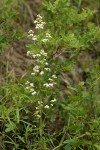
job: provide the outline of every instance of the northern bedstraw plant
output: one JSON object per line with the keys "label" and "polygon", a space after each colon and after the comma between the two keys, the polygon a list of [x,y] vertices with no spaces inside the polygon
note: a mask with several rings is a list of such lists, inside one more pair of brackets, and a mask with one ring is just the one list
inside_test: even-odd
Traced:
{"label": "northern bedstraw plant", "polygon": [[[43,45],[46,45],[52,38],[52,37],[48,31],[43,32],[45,22],[43,22],[42,17],[39,15],[37,15],[37,19],[34,22],[36,26],[35,28],[37,29],[37,34],[36,36],[32,30],[29,30],[28,35],[28,36],[32,41],[32,45],[31,43],[28,47],[32,46],[30,47],[32,48],[27,51],[27,56],[31,57],[32,60],[33,58],[34,65],[33,70],[31,74],[30,80],[29,80],[25,83],[26,87],[26,91],[32,95],[32,97],[31,104],[32,102],[35,106],[35,110],[34,114],[33,114],[36,119],[35,118],[36,129],[40,130],[39,131],[39,135],[41,143],[40,147],[43,149],[45,144],[42,143],[44,143],[43,139],[45,126],[45,121],[48,117],[49,112],[52,112],[54,106],[57,100],[56,99],[56,89],[55,91],[57,77],[56,74],[56,72],[52,72],[52,64],[50,64],[49,60],[49,56],[47,51],[43,48]],[[43,145],[43,147],[42,148],[41,146]],[[38,132],[37,133],[38,135]]]}
{"label": "northern bedstraw plant", "polygon": [[[87,72],[88,77],[81,82],[79,82],[71,85],[68,79],[64,79],[65,83],[63,86],[59,84],[61,81],[61,73],[68,73],[70,76],[69,71],[75,69],[75,65],[77,64],[77,59],[81,52],[88,52],[86,51],[94,52],[94,44],[98,41],[100,36],[99,27],[96,27],[95,24],[90,21],[95,11],[85,10],[78,11],[76,7],[71,5],[68,0],[60,0],[50,1],[44,0],[44,13],[45,19],[47,23],[45,23],[40,15],[38,15],[36,21],[35,19],[36,35],[31,29],[28,33],[28,37],[30,40],[30,44],[26,46],[28,47],[27,55],[33,62],[32,70],[28,77],[26,77],[18,83],[12,83],[6,80],[6,85],[3,86],[0,92],[0,98],[1,96],[0,105],[0,143],[3,150],[37,150],[50,150],[48,149],[57,150],[77,150],[75,149],[84,150],[99,150],[100,146],[99,145],[100,141],[99,134],[100,130],[100,126],[99,99],[100,99],[99,92],[99,77],[100,71],[99,60],[97,59],[90,62],[85,62],[82,66],[83,71]],[[62,61],[58,60],[60,55],[68,53],[67,57]],[[61,96],[65,89],[68,95]],[[73,82],[71,76],[69,80]],[[76,79],[78,78],[76,75]]]}

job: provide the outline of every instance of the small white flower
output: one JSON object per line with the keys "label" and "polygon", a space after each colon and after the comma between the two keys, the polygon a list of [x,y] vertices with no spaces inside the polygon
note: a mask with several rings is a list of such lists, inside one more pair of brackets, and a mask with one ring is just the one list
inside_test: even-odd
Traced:
{"label": "small white flower", "polygon": [[38,101],[39,106],[40,104],[44,104],[43,103],[42,101]]}
{"label": "small white flower", "polygon": [[46,65],[48,65],[47,61],[45,64]]}
{"label": "small white flower", "polygon": [[42,54],[46,51],[43,50],[41,50],[40,53]]}
{"label": "small white flower", "polygon": [[47,56],[47,53],[43,50],[41,50],[40,53],[41,55],[46,56]]}
{"label": "small white flower", "polygon": [[37,73],[39,73],[39,70],[33,70]]}
{"label": "small white flower", "polygon": [[36,41],[37,40],[37,36],[34,35],[32,38],[33,41]]}
{"label": "small white flower", "polygon": [[33,22],[37,25],[36,26],[35,28],[38,29],[43,29],[45,24],[47,23],[43,22],[42,17],[39,15],[37,15],[37,19]]}
{"label": "small white flower", "polygon": [[28,37],[33,37],[34,35],[33,34],[29,34]]}
{"label": "small white flower", "polygon": [[48,71],[52,71],[51,70],[50,68],[44,68],[44,70]]}
{"label": "small white flower", "polygon": [[36,58],[36,55],[34,54],[31,56],[34,58]]}
{"label": "small white flower", "polygon": [[35,19],[34,24],[37,24],[39,22],[36,20]]}
{"label": "small white flower", "polygon": [[39,69],[40,67],[36,65],[34,68],[35,69]]}
{"label": "small white flower", "polygon": [[37,18],[43,19],[42,18],[42,17],[39,13],[37,16]]}
{"label": "small white flower", "polygon": [[38,114],[35,116],[38,118],[42,117]]}
{"label": "small white flower", "polygon": [[29,85],[33,87],[35,85],[33,83],[29,83],[31,84]]}
{"label": "small white flower", "polygon": [[53,106],[53,104],[50,104],[50,106]]}
{"label": "small white flower", "polygon": [[48,87],[50,86],[48,85],[50,84],[46,83],[44,84],[43,85],[43,86]]}
{"label": "small white flower", "polygon": [[27,90],[30,88],[28,87],[24,88]]}
{"label": "small white flower", "polygon": [[31,75],[35,75],[35,73],[31,73]]}
{"label": "small white flower", "polygon": [[30,83],[29,81],[26,81],[25,85],[26,83],[26,85]]}
{"label": "small white flower", "polygon": [[51,100],[51,102],[55,102],[58,101],[54,98],[55,99]]}
{"label": "small white flower", "polygon": [[52,75],[52,78],[56,79],[58,77],[56,75]]}
{"label": "small white flower", "polygon": [[52,38],[51,37],[50,33],[46,33],[46,37],[48,38]]}
{"label": "small white flower", "polygon": [[43,84],[43,86],[48,87],[53,87],[53,83],[47,83]]}
{"label": "small white flower", "polygon": [[30,54],[30,51],[27,51],[27,56],[31,55]]}
{"label": "small white flower", "polygon": [[38,57],[42,56],[40,54],[36,54],[37,58]]}
{"label": "small white flower", "polygon": [[39,66],[35,66],[33,69],[34,72],[37,73],[39,72],[39,68],[41,68]]}
{"label": "small white flower", "polygon": [[33,30],[29,30],[28,34],[29,32],[29,34],[34,33]]}
{"label": "small white flower", "polygon": [[47,105],[45,105],[44,108],[49,109],[49,106]]}
{"label": "small white flower", "polygon": [[33,90],[35,89],[30,89],[31,92],[35,91]]}
{"label": "small white flower", "polygon": [[35,95],[36,93],[36,91],[32,92],[32,95]]}
{"label": "small white flower", "polygon": [[43,29],[43,27],[41,27],[38,25],[37,24],[35,28],[38,29],[40,28]]}
{"label": "small white flower", "polygon": [[43,75],[44,73],[44,71],[42,71],[41,70],[40,75]]}
{"label": "small white flower", "polygon": [[46,43],[48,40],[49,39],[43,39],[42,42]]}
{"label": "small white flower", "polygon": [[49,87],[53,87],[53,83],[49,83]]}
{"label": "small white flower", "polygon": [[50,78],[47,80],[52,81],[54,80]]}

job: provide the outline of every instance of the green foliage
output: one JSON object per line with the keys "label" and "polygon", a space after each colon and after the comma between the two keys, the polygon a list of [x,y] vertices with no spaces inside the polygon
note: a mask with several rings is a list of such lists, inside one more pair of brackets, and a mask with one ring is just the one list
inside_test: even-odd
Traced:
{"label": "green foliage", "polygon": [[[48,149],[57,150],[77,150],[75,149],[84,150],[100,150],[100,106],[100,92],[99,88],[100,84],[100,72],[99,57],[98,59],[99,52],[96,47],[96,43],[100,40],[100,28],[91,21],[96,11],[92,10],[86,9],[79,10],[75,5],[68,0],[58,0],[52,1],[43,0],[43,14],[45,21],[45,23],[38,14],[39,19],[37,19],[35,23],[37,27],[36,30],[36,34],[35,35],[31,29],[29,32],[30,42],[27,46],[28,51],[27,52],[28,57],[33,61],[33,69],[29,68],[29,76],[27,76],[22,79],[17,83],[10,82],[6,79],[6,84],[2,86],[0,93],[1,97],[0,104],[0,129],[1,145],[2,149],[7,150],[5,149],[20,150],[24,149],[31,150],[50,150]],[[69,82],[65,80],[65,84],[63,88],[62,82],[62,78],[61,73],[68,73],[71,71],[75,70],[75,66],[77,66],[79,56],[85,53],[88,55],[96,54],[95,58],[90,60],[81,62],[81,66],[82,70],[86,75],[85,79],[76,83],[72,84],[68,84]],[[13,23],[9,25],[10,21],[17,15],[15,9],[17,4],[12,1],[6,1],[2,18],[4,22],[2,25],[3,28],[8,27],[6,30],[7,34],[10,33],[9,30],[13,25]],[[0,38],[0,47],[7,42],[7,41],[3,33]],[[61,61],[59,57],[67,53],[67,59],[66,57]],[[64,91],[68,94],[64,96]],[[13,13],[9,10],[12,9]],[[15,37],[17,36],[15,31]],[[9,39],[8,35],[7,39]]]}
{"label": "green foliage", "polygon": [[94,28],[95,25],[92,23],[90,23],[90,20],[93,16],[96,11],[93,10],[93,11],[86,9],[82,9],[82,10],[80,13],[78,10],[75,6],[72,6],[70,7],[71,4],[66,0],[60,1],[50,2],[46,1],[42,4],[44,5],[43,9],[44,9],[43,13],[48,23],[47,25],[52,31],[55,37],[55,41],[58,47],[60,46],[64,47],[63,46],[67,48],[67,50],[72,48],[79,49],[81,48],[81,50],[89,47],[90,42],[94,42],[98,40],[100,40],[99,38],[100,36],[100,31],[99,27]]}
{"label": "green foliage", "polygon": [[0,16],[0,47],[2,51],[8,44],[14,40],[16,40],[24,37],[24,35],[22,35],[22,30],[21,32],[22,28],[20,31],[20,27],[18,25],[18,18],[20,17],[19,10],[19,6],[22,2],[23,1],[11,0],[3,0],[5,1],[0,1],[0,7],[1,5],[0,13],[1,11]]}

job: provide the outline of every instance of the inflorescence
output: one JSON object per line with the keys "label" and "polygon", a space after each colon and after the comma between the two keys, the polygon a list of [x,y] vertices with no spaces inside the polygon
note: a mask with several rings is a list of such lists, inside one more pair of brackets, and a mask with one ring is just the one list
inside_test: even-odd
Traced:
{"label": "inflorescence", "polygon": [[[33,75],[33,81],[32,83],[28,81],[26,83],[26,91],[27,89],[29,93],[30,92],[32,96],[38,96],[38,90],[37,85],[34,85],[34,81],[35,77],[38,77],[39,79],[43,79],[43,77],[45,77],[46,75],[47,79],[45,80],[42,81],[44,82],[41,82],[41,87],[39,88],[45,88],[46,90],[53,89],[56,84],[56,82],[57,76],[54,74],[52,74],[51,69],[49,66],[48,60],[48,56],[47,52],[44,51],[44,49],[40,49],[38,53],[34,52],[31,52],[29,49],[27,52],[27,56],[29,56],[34,60],[34,64],[35,64],[33,68],[33,70],[31,74],[32,77]],[[47,104],[48,102],[46,102],[46,105],[45,102],[42,100],[38,100],[38,101],[35,114],[36,117],[39,118],[41,117],[40,112],[41,107],[47,109],[48,109],[53,106],[56,101],[56,98],[53,99],[49,101],[49,105]],[[45,24],[47,23],[43,22],[42,17],[39,15],[37,15],[37,19],[34,22],[36,26],[35,28],[38,30],[39,30],[43,29]],[[34,35],[34,34],[33,30],[29,30],[28,35],[29,38],[31,38],[31,40],[36,41],[38,42],[39,35]],[[42,39],[40,40],[44,43],[46,43],[51,38],[52,38],[50,34],[51,33],[46,32],[45,37]]]}

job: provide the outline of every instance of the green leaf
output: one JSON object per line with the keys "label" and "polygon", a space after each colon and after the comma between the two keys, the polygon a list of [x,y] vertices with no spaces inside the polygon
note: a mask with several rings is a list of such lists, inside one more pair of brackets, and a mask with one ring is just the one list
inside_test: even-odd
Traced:
{"label": "green leaf", "polygon": [[5,132],[9,132],[14,130],[15,128],[16,130],[16,124],[14,122],[10,121],[10,123],[6,124],[7,129],[6,127]]}
{"label": "green leaf", "polygon": [[18,124],[20,120],[19,109],[17,106],[16,113],[16,118]]}
{"label": "green leaf", "polygon": [[67,144],[64,149],[67,150],[71,150],[73,148],[68,144]]}
{"label": "green leaf", "polygon": [[25,143],[25,142],[24,138],[18,135],[18,139],[24,143]]}
{"label": "green leaf", "polygon": [[100,145],[95,144],[94,147],[95,145],[96,150],[100,150]]}

